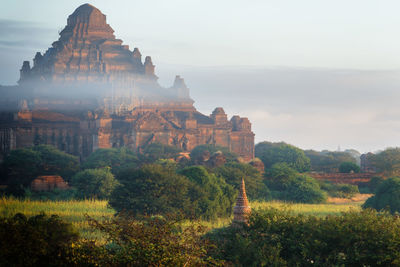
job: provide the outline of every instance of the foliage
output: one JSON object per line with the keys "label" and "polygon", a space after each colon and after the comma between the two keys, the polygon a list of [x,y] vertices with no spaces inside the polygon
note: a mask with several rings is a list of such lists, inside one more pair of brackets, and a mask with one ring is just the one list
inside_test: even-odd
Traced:
{"label": "foliage", "polygon": [[351,162],[356,164],[356,160],[351,153],[347,152],[329,151],[324,151],[320,152],[312,150],[305,150],[305,155],[310,159],[311,165],[311,170],[319,172],[323,172],[330,173],[338,172],[340,164],[344,162]]}
{"label": "foliage", "polygon": [[373,208],[379,211],[384,209],[388,209],[392,213],[400,213],[400,178],[390,178],[382,182],[378,187],[376,191],[374,196],[370,197],[363,205],[364,208]]}
{"label": "foliage", "polygon": [[400,175],[400,148],[388,148],[383,151],[377,154],[373,154],[370,159],[371,163],[379,172],[383,172],[386,176],[399,175]]}
{"label": "foliage", "polygon": [[353,172],[354,173],[358,173],[360,172],[360,168],[356,163],[352,162],[342,162],[339,166],[339,172],[342,173],[349,173]]}
{"label": "foliage", "polygon": [[251,199],[260,199],[267,200],[271,198],[270,192],[266,185],[263,182],[263,178],[260,172],[255,168],[248,164],[244,163],[230,162],[223,165],[212,170],[215,174],[220,176],[224,178],[227,183],[235,187],[236,190],[238,190],[240,186],[242,178],[245,178],[247,196]]}
{"label": "foliage", "polygon": [[7,180],[9,193],[16,195],[24,195],[24,187],[28,187],[35,178],[40,175],[59,175],[67,181],[79,170],[79,165],[78,158],[63,152],[50,145],[40,145],[29,148],[12,150],[8,156],[6,156],[2,164],[5,179]]}
{"label": "foliage", "polygon": [[188,167],[180,171],[180,173],[188,178],[194,184],[189,189],[189,195],[195,209],[196,209],[195,216],[210,220],[214,218],[226,217],[230,217],[232,213],[232,208],[234,204],[236,193],[232,186],[226,183],[224,179],[208,172],[203,166],[194,166],[192,167]]}
{"label": "foliage", "polygon": [[250,217],[249,224],[238,227],[230,227],[216,231],[208,235],[209,239],[218,244],[218,250],[210,254],[214,257],[226,260],[229,264],[237,266],[371,266],[395,266],[400,264],[400,221],[389,214],[379,214],[371,210],[367,210],[360,212],[348,212],[341,215],[319,218],[312,216],[294,215],[289,212],[272,209],[253,212]]}
{"label": "foliage", "polygon": [[209,157],[215,153],[219,151],[221,151],[225,157],[227,162],[233,162],[237,160],[238,156],[234,153],[232,152],[226,147],[217,146],[209,144],[204,144],[206,145],[200,145],[195,147],[190,153],[190,157],[193,164],[195,164],[199,165],[204,164],[204,159]]}
{"label": "foliage", "polygon": [[182,210],[189,216],[191,207],[188,193],[191,182],[185,177],[176,173],[174,169],[168,168],[155,164],[143,165],[139,170],[131,168],[123,170],[117,175],[117,179],[120,183],[111,194],[109,202],[111,206],[119,212],[124,210],[129,211],[135,214],[157,214],[176,213]]}
{"label": "foliage", "polygon": [[360,193],[358,187],[359,186],[347,184],[337,184],[325,181],[318,181],[320,186],[322,190],[326,191],[329,195],[329,196],[339,198],[351,198],[357,194]]}
{"label": "foliage", "polygon": [[70,247],[78,238],[78,234],[71,224],[63,221],[56,215],[48,216],[44,214],[38,215],[28,218],[24,214],[19,213],[11,218],[0,218],[0,245],[0,266],[58,266],[67,265],[67,257]]}
{"label": "foliage", "polygon": [[139,155],[142,162],[148,163],[152,163],[160,159],[173,159],[177,157],[182,150],[174,146],[167,145],[159,143],[151,143],[143,148],[141,154]]}
{"label": "foliage", "polygon": [[265,141],[265,142],[258,143],[255,147],[255,156],[261,159],[265,166],[265,168],[269,168],[278,163],[286,163],[292,168],[300,172],[304,172],[310,170],[310,159],[306,157],[306,156],[302,150],[292,145],[282,142],[274,143]]}
{"label": "foliage", "polygon": [[214,245],[201,237],[205,230],[204,227],[191,224],[182,228],[179,218],[173,216],[159,217],[147,217],[143,218],[139,221],[125,214],[118,216],[107,222],[99,222],[94,219],[89,218],[90,224],[96,229],[100,230],[109,237],[107,244],[103,245],[97,246],[92,243],[84,243],[76,252],[75,258],[78,265],[84,265],[95,264],[101,266],[193,266],[220,265],[223,263],[207,256],[207,252],[214,248]]}
{"label": "foliage", "polygon": [[82,169],[97,169],[101,168],[110,167],[113,174],[116,174],[120,169],[128,166],[131,167],[135,167],[139,164],[139,160],[137,156],[133,151],[126,148],[102,148],[96,150],[92,153],[89,156],[82,165]]}
{"label": "foliage", "polygon": [[273,197],[282,200],[294,202],[307,203],[323,203],[326,199],[326,193],[321,190],[320,186],[316,180],[306,175],[302,175],[298,173],[287,164],[285,163],[277,163],[272,166],[266,173],[266,181],[267,185],[270,189],[275,191],[273,193]]}
{"label": "foliage", "polygon": [[105,168],[103,169],[87,169],[77,173],[72,177],[71,184],[73,186],[77,189],[78,196],[84,198],[108,199],[111,193],[118,184],[118,181],[114,177],[109,168]]}

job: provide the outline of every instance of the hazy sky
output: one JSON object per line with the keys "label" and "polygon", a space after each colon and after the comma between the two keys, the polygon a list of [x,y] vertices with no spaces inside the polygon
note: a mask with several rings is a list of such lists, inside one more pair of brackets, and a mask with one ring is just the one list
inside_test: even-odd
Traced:
{"label": "hazy sky", "polygon": [[[143,55],[151,55],[161,84],[168,86],[172,83],[175,74],[183,75],[199,110],[208,114],[216,106],[223,106],[229,115],[238,114],[248,116],[253,125],[257,140],[286,141],[301,147],[318,149],[355,148],[362,152],[380,149],[390,146],[400,146],[400,29],[400,1],[342,0],[329,1],[313,0],[251,0],[209,1],[185,0],[107,1],[89,1],[107,15],[108,22],[115,31],[115,35],[131,47],[139,47]],[[36,51],[45,51],[58,37],[58,33],[66,24],[67,17],[84,1],[24,0],[3,0],[0,12],[0,84],[15,84],[23,60],[32,60]]]}

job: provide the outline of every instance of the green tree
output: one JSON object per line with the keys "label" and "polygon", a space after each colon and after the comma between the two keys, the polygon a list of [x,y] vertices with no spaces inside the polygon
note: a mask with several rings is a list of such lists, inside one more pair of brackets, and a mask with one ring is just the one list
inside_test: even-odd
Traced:
{"label": "green tree", "polygon": [[320,152],[312,150],[305,150],[305,155],[310,159],[311,165],[311,170],[319,172],[333,173],[339,171],[339,167],[341,163],[346,162],[350,162],[356,164],[356,160],[353,155],[349,152],[325,151]]}
{"label": "green tree", "polygon": [[325,202],[327,197],[325,192],[321,189],[319,183],[313,178],[303,174],[304,175],[300,174],[290,167],[285,163],[277,163],[272,166],[271,169],[266,172],[266,182],[268,187],[273,190],[272,195],[276,198],[287,201],[303,203],[320,203]]}
{"label": "green tree", "polygon": [[295,169],[300,172],[304,172],[310,170],[310,159],[305,156],[304,151],[292,145],[283,142],[275,143],[265,141],[265,142],[258,143],[255,147],[255,156],[261,159],[267,169],[276,163],[287,163],[291,167]]}
{"label": "green tree", "polygon": [[379,211],[385,209],[389,209],[390,213],[400,212],[400,178],[390,178],[382,182],[381,182],[376,191],[374,196],[370,197],[363,205],[363,208],[373,208]]}
{"label": "green tree", "polygon": [[64,222],[56,215],[49,216],[42,214],[28,218],[24,215],[20,213],[11,218],[0,218],[0,266],[68,266],[68,257],[71,245],[78,240],[78,233],[73,227],[71,223]]}
{"label": "green tree", "polygon": [[342,162],[339,166],[339,172],[342,173],[352,173],[350,172],[359,173],[360,171],[360,167],[356,164],[352,162]]}
{"label": "green tree", "polygon": [[400,148],[388,148],[383,151],[377,154],[372,155],[370,161],[371,159],[371,162],[376,168],[379,172],[383,172],[387,176],[400,175]]}
{"label": "green tree", "polygon": [[253,211],[249,219],[249,224],[241,227],[227,227],[212,232],[206,236],[218,245],[216,249],[210,256],[226,260],[228,266],[398,266],[400,261],[400,225],[398,219],[386,213],[380,214],[372,210],[356,211],[323,217],[307,216],[303,214],[294,214],[287,211],[272,209]]}
{"label": "green tree", "polygon": [[153,163],[157,160],[162,159],[173,159],[177,157],[182,150],[174,146],[167,145],[159,143],[151,143],[143,148],[141,153],[140,155],[141,161],[148,163]]}
{"label": "green tree", "polygon": [[110,197],[111,193],[118,184],[118,181],[114,177],[109,168],[105,168],[103,169],[87,169],[77,173],[72,177],[71,184],[73,186],[77,189],[78,195],[82,197],[89,198],[106,199]]}
{"label": "green tree", "polygon": [[236,161],[238,157],[235,153],[231,152],[228,148],[209,144],[204,144],[206,145],[201,145],[197,146],[191,151],[190,156],[191,159],[193,163],[198,165],[200,164],[204,164],[204,160],[209,158],[210,156],[219,151],[222,152],[225,157],[227,162],[232,162]]}
{"label": "green tree", "polygon": [[208,256],[207,252],[215,248],[215,245],[202,237],[206,229],[202,226],[186,222],[184,226],[182,224],[182,218],[172,215],[162,217],[158,216],[153,217],[145,216],[138,219],[130,217],[125,214],[121,214],[108,221],[99,221],[89,218],[89,222],[93,229],[99,231],[103,234],[108,237],[106,244],[95,244],[92,242],[83,243],[79,248],[75,250],[74,258],[74,264],[78,266],[222,266],[222,261],[216,260]]}
{"label": "green tree", "polygon": [[73,174],[79,170],[79,165],[78,158],[61,151],[52,146],[46,145],[40,145],[35,147],[12,150],[8,156],[6,156],[2,164],[3,175],[3,181],[9,185],[7,189],[9,193],[16,195],[23,195],[24,187],[28,187],[33,180],[40,175],[61,175],[65,180],[69,181]]}
{"label": "green tree", "polygon": [[202,166],[195,166],[191,167],[187,167],[179,172],[195,184],[189,188],[189,194],[196,209],[196,217],[201,217],[208,220],[219,217],[229,217],[232,213],[232,208],[236,197],[236,193],[232,186],[228,184],[221,178],[212,173],[210,173]]}
{"label": "green tree", "polygon": [[137,214],[159,214],[176,213],[182,211],[187,215],[191,215],[191,203],[188,193],[191,183],[186,177],[175,173],[175,170],[170,168],[161,166],[156,164],[143,165],[140,169],[132,168],[121,170],[116,177],[120,184],[115,188],[110,197],[109,204],[119,212],[125,210]]}
{"label": "green tree", "polygon": [[139,160],[137,156],[133,151],[126,148],[104,148],[102,149],[98,149],[93,152],[89,156],[82,165],[82,169],[96,169],[101,168],[110,167],[112,172],[115,174],[122,168],[127,167],[135,167],[139,165]]}
{"label": "green tree", "polygon": [[222,166],[212,169],[211,171],[220,176],[224,178],[227,183],[233,186],[237,191],[239,188],[243,177],[245,180],[246,186],[246,190],[247,194],[250,199],[260,199],[267,200],[271,198],[271,195],[269,190],[263,181],[264,179],[261,174],[257,169],[246,163],[231,162],[225,164]]}

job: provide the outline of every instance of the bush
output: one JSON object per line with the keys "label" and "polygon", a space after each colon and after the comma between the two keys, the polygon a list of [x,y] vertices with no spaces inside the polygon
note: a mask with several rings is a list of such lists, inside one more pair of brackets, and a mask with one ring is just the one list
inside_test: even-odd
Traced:
{"label": "bush", "polygon": [[79,248],[75,249],[74,262],[76,266],[222,266],[222,261],[215,260],[207,255],[207,252],[214,249],[215,245],[202,237],[205,231],[204,227],[191,224],[182,227],[181,218],[175,216],[157,217],[141,217],[140,221],[125,214],[120,214],[109,221],[103,222],[99,222],[93,219],[89,218],[89,222],[92,227],[101,232],[108,237],[108,242],[104,245],[91,242],[84,242]]}
{"label": "bush", "polygon": [[265,183],[266,181],[267,186],[271,189],[272,197],[281,200],[293,202],[304,203],[320,203],[325,202],[327,197],[325,192],[321,190],[320,186],[317,181],[313,178],[306,175],[300,174],[290,167],[285,163],[279,163],[273,165],[271,169],[267,170],[265,174],[266,178]]}
{"label": "bush", "polygon": [[255,168],[248,164],[244,163],[231,162],[211,170],[211,171],[220,176],[224,178],[227,183],[233,186],[238,191],[243,177],[245,179],[247,196],[254,201],[256,199],[261,200],[267,200],[271,199],[271,194],[268,188],[263,182],[263,178],[260,172]]}
{"label": "bush", "polygon": [[77,231],[73,228],[72,224],[64,222],[56,215],[49,216],[42,214],[28,218],[24,215],[20,213],[11,218],[0,218],[0,266],[68,266],[68,254],[73,243],[77,241],[78,237]]}
{"label": "bush", "polygon": [[106,168],[104,169],[87,169],[80,172],[73,176],[71,181],[71,185],[77,189],[77,195],[82,198],[89,198],[106,199],[110,197],[111,193],[118,184],[118,181],[114,177],[114,175],[110,172],[110,168]]}
{"label": "bush", "polygon": [[388,209],[392,213],[400,212],[400,178],[389,178],[381,183],[378,187],[374,196],[370,197],[363,205],[363,208],[371,208],[375,209],[379,211],[384,209]]}
{"label": "bush", "polygon": [[397,219],[387,214],[379,214],[371,209],[360,212],[349,212],[339,215],[320,218],[314,216],[294,215],[288,212],[274,209],[254,211],[249,219],[249,225],[242,225],[242,227],[230,227],[214,231],[206,237],[218,244],[217,250],[211,253],[212,257],[227,260],[227,265],[234,266],[379,266],[397,266],[400,262],[400,225]]}
{"label": "bush", "polygon": [[354,173],[358,173],[360,172],[360,168],[356,163],[352,162],[342,162],[339,166],[339,172],[342,173],[349,173],[353,172]]}
{"label": "bush", "polygon": [[339,198],[351,198],[357,194],[360,193],[358,187],[359,186],[347,184],[336,184],[329,182],[323,181],[319,181],[320,186],[322,190],[326,191],[329,195],[329,196]]}
{"label": "bush", "polygon": [[255,147],[255,156],[261,159],[265,166],[265,168],[271,168],[274,164],[279,163],[286,163],[292,168],[300,172],[304,172],[310,170],[310,159],[306,156],[302,150],[292,145],[281,142],[277,143],[265,142],[260,142]]}
{"label": "bush", "polygon": [[287,189],[281,192],[280,193],[280,199],[282,200],[299,203],[308,203],[313,204],[322,203],[326,201],[327,197],[325,192],[321,190],[319,185],[316,180],[308,176],[304,175],[299,175],[289,183]]}
{"label": "bush", "polygon": [[24,188],[29,187],[32,181],[39,175],[59,175],[67,181],[79,170],[79,165],[78,158],[63,152],[50,145],[41,145],[28,148],[12,150],[8,156],[6,156],[2,164],[3,182],[8,183],[7,193],[17,196],[23,196],[25,191]]}
{"label": "bush", "polygon": [[143,165],[140,169],[125,169],[118,173],[117,180],[121,183],[113,191],[110,197],[109,203],[113,208],[119,212],[124,210],[131,212],[136,215],[143,214],[159,214],[176,213],[183,211],[188,217],[192,211],[191,201],[188,194],[191,183],[186,177],[175,173],[175,170],[170,168],[161,166],[156,164]]}
{"label": "bush", "polygon": [[222,178],[218,177],[212,173],[208,173],[204,167],[200,166],[194,166],[192,167],[187,167],[179,172],[193,182],[193,184],[189,189],[189,195],[193,204],[196,209],[195,216],[198,217],[209,220],[221,217],[227,217],[231,216],[234,203],[235,202],[236,192],[231,185],[227,184]]}

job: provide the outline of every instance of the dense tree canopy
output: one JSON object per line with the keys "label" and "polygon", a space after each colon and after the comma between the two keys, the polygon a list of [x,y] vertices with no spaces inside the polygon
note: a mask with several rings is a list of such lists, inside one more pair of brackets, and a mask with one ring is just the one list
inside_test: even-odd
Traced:
{"label": "dense tree canopy", "polygon": [[193,184],[189,189],[189,196],[194,205],[196,217],[201,217],[209,220],[218,217],[228,217],[231,215],[233,206],[235,200],[236,192],[232,186],[226,183],[224,179],[208,172],[203,166],[194,166],[192,167],[187,167],[179,172],[193,182]]}
{"label": "dense tree canopy", "polygon": [[78,196],[88,198],[107,199],[111,194],[111,193],[118,184],[117,180],[116,180],[108,167],[103,169],[87,169],[77,173],[72,177],[71,181],[71,185],[76,188],[78,192]]}
{"label": "dense tree canopy", "polygon": [[227,183],[233,186],[237,191],[239,188],[243,177],[245,179],[247,196],[251,199],[260,199],[267,200],[271,198],[270,192],[266,186],[263,181],[264,179],[261,174],[257,169],[246,163],[231,162],[216,168],[212,170],[215,174],[220,176],[224,178]]}
{"label": "dense tree canopy", "polygon": [[135,167],[139,164],[139,160],[137,156],[133,151],[126,148],[103,148],[95,150],[93,153],[92,152],[82,165],[82,169],[92,169],[110,167],[112,172],[115,174],[123,167]]}
{"label": "dense tree canopy", "polygon": [[375,154],[371,156],[371,162],[379,172],[381,172],[385,173],[385,175],[389,176],[396,175],[400,175],[400,148],[388,148],[383,151],[379,153]]}
{"label": "dense tree canopy", "polygon": [[304,151],[292,145],[283,142],[275,143],[265,141],[265,142],[258,143],[255,147],[255,156],[261,159],[267,169],[276,163],[286,163],[292,168],[300,172],[304,172],[310,170],[310,159],[305,156]]}
{"label": "dense tree canopy", "polygon": [[155,164],[149,164],[141,167],[140,169],[132,168],[125,169],[119,172],[116,177],[120,184],[115,188],[110,197],[109,204],[118,211],[128,211],[137,214],[162,214],[175,213],[183,211],[189,216],[191,212],[191,202],[188,193],[191,183],[186,177],[178,174],[172,169]]}
{"label": "dense tree canopy", "polygon": [[363,208],[373,208],[379,211],[384,209],[388,209],[391,213],[400,212],[400,178],[390,178],[381,182],[376,190],[375,195],[371,197],[364,203]]}
{"label": "dense tree canopy", "polygon": [[306,216],[302,214],[296,215],[289,212],[272,209],[253,211],[249,220],[249,224],[241,227],[227,227],[213,232],[207,236],[218,244],[217,249],[211,256],[226,260],[228,266],[397,266],[400,259],[400,224],[396,218],[387,214],[379,214],[373,210],[347,212],[339,215],[332,215],[324,217]]}
{"label": "dense tree canopy", "polygon": [[351,173],[351,172],[355,173],[359,173],[360,171],[360,167],[356,164],[352,162],[342,162],[339,166],[339,172],[342,173]]}
{"label": "dense tree canopy", "polygon": [[2,164],[3,180],[9,184],[8,189],[11,193],[19,195],[23,193],[20,188],[29,186],[33,179],[40,175],[59,175],[68,181],[79,169],[79,163],[78,158],[61,151],[50,145],[41,145],[28,148],[12,150],[8,156],[6,156]]}
{"label": "dense tree canopy", "polygon": [[341,163],[346,162],[350,162],[356,164],[356,160],[350,152],[324,151],[320,152],[312,150],[305,150],[305,155],[310,159],[311,165],[311,170],[319,172],[333,173],[339,171],[339,167]]}

